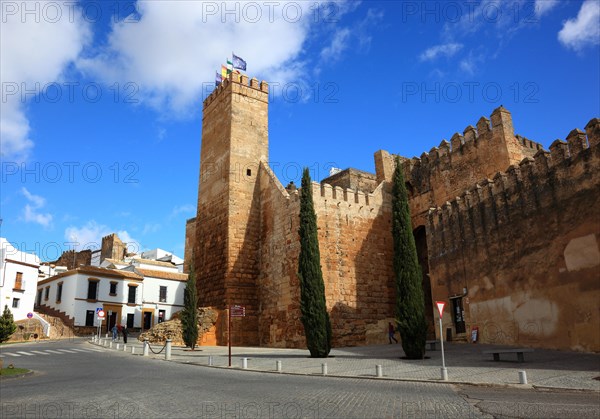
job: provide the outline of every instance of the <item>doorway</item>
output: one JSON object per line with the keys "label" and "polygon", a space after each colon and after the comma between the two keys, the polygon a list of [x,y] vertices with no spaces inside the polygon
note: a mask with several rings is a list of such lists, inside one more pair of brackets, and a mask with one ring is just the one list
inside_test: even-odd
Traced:
{"label": "doorway", "polygon": [[435,323],[433,302],[429,274],[428,247],[426,237],[426,227],[422,225],[413,230],[418,259],[422,274],[422,285],[426,320],[428,328],[427,333],[427,339],[435,339]]}
{"label": "doorway", "polygon": [[143,313],[142,322],[142,326],[143,330],[147,330],[151,328],[153,324],[153,310],[151,311],[145,311],[144,309]]}
{"label": "doorway", "polygon": [[102,305],[106,316],[106,333],[110,333],[110,332],[115,325],[120,323],[121,315],[121,306],[106,304]]}
{"label": "doorway", "polygon": [[456,335],[466,333],[466,329],[464,317],[464,312],[463,308],[462,297],[458,297],[456,298],[452,298],[453,310],[452,315],[456,333]]}

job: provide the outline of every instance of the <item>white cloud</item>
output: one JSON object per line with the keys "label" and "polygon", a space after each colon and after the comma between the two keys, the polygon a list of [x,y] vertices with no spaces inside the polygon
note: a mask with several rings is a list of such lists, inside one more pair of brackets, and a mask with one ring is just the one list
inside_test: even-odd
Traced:
{"label": "white cloud", "polygon": [[232,50],[247,61],[247,73],[258,78],[270,76],[268,81],[283,83],[301,77],[304,72],[299,58],[314,19],[314,4],[310,2],[251,2],[243,1],[232,3],[208,1],[181,2],[177,1],[137,1],[137,22],[120,22],[113,25],[106,43],[94,57],[78,60],[78,68],[102,78],[108,83],[121,82],[134,82],[139,88],[139,94],[137,98],[154,107],[184,113],[196,104],[199,97],[214,86],[214,76]]}
{"label": "white cloud", "polygon": [[577,17],[567,20],[558,34],[558,39],[564,46],[576,50],[580,50],[587,46],[600,44],[600,27],[599,23],[600,17],[600,3],[596,0],[586,0],[582,5],[578,13]]}
{"label": "white cloud", "polygon": [[328,61],[336,61],[340,59],[342,52],[348,48],[348,44],[350,36],[350,30],[347,28],[342,28],[337,30],[334,36],[330,45],[322,49],[321,54],[321,59]]}
{"label": "white cloud", "polygon": [[81,13],[70,13],[65,3],[56,2],[50,7],[39,7],[43,2],[31,3],[38,6],[37,13],[33,7],[28,7],[35,12],[23,16],[21,9],[26,7],[24,3],[14,2],[10,12],[3,5],[2,24],[0,28],[0,81],[2,85],[2,112],[0,116],[0,155],[5,159],[26,160],[34,144],[30,136],[30,125],[26,115],[26,99],[31,100],[31,95],[22,95],[24,91],[41,90],[49,83],[59,80],[65,69],[80,53],[90,36],[89,25],[82,20]]}
{"label": "white cloud", "polygon": [[46,201],[43,197],[31,193],[24,187],[22,187],[21,192],[26,198],[30,202],[25,205],[23,213],[24,220],[27,222],[37,223],[47,228],[52,224],[53,216],[49,213],[42,213],[37,210],[41,209],[45,205]]}
{"label": "white cloud", "polygon": [[103,237],[116,232],[119,237],[126,245],[128,252],[139,253],[142,249],[139,241],[131,237],[131,235],[125,230],[120,230],[116,231],[104,225],[99,224],[93,220],[80,227],[70,226],[65,229],[64,238],[70,243],[76,243],[73,247],[77,250],[88,249],[100,249]]}
{"label": "white cloud", "polygon": [[422,53],[419,58],[422,61],[432,61],[441,56],[450,57],[454,56],[458,52],[463,48],[463,45],[459,43],[448,43],[434,46],[429,48]]}
{"label": "white cloud", "polygon": [[559,4],[559,0],[535,0],[535,13],[537,17],[540,17],[549,12],[553,9]]}
{"label": "white cloud", "polygon": [[185,204],[183,205],[177,206],[173,209],[171,213],[170,218],[172,218],[179,215],[179,214],[183,214],[187,213],[192,214],[196,211],[196,207],[193,205],[189,204]]}
{"label": "white cloud", "polygon": [[161,225],[157,223],[146,223],[144,226],[142,233],[144,235],[150,233],[154,233],[158,231],[161,227]]}

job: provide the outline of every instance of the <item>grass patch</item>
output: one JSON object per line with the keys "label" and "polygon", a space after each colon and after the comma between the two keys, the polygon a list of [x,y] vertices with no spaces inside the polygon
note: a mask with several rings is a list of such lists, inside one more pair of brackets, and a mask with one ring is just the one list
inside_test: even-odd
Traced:
{"label": "grass patch", "polygon": [[4,368],[0,369],[0,376],[8,376],[24,374],[29,372],[30,370],[22,368]]}

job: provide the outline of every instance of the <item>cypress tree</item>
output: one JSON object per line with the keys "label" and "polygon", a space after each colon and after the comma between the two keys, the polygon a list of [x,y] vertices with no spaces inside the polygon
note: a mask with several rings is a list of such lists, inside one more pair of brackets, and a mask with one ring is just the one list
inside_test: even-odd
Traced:
{"label": "cypress tree", "polygon": [[0,316],[0,343],[7,341],[10,337],[16,330],[17,326],[14,322],[13,316],[10,310],[6,304],[2,316]]}
{"label": "cypress tree", "polygon": [[393,177],[392,194],[392,229],[394,248],[394,270],[397,294],[396,317],[404,351],[407,358],[412,359],[424,359],[425,349],[427,326],[425,315],[424,298],[422,286],[422,275],[419,263],[413,234],[407,193],[400,159],[396,156],[396,166]]}
{"label": "cypress tree", "polygon": [[180,317],[182,325],[182,336],[185,344],[193,350],[195,349],[196,344],[198,337],[198,313],[197,304],[198,300],[195,275],[194,263],[193,262],[194,258],[192,254],[190,265],[190,270],[184,293],[184,309],[183,309]]}
{"label": "cypress tree", "polygon": [[301,302],[302,322],[304,326],[307,345],[312,358],[322,358],[327,357],[331,349],[331,326],[329,316],[327,312],[323,277],[320,262],[320,256],[317,229],[317,220],[314,207],[310,174],[308,168],[304,168],[302,179],[300,203],[300,224],[299,228],[300,244],[300,249],[298,273],[301,291]]}

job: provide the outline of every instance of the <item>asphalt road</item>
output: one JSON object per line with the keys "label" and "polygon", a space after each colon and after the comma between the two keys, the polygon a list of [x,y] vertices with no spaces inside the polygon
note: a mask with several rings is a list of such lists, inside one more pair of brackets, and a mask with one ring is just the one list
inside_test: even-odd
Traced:
{"label": "asphalt road", "polygon": [[600,417],[599,402],[597,393],[544,392],[480,387],[459,387],[445,384],[400,382],[383,380],[282,375],[202,367],[150,359],[93,346],[81,340],[32,344],[1,346],[0,351],[5,363],[34,370],[34,375],[0,380],[0,418],[132,418],[136,417],[155,418],[163,417],[246,418],[368,418],[403,417],[429,418],[510,417],[560,417],[571,418]]}

